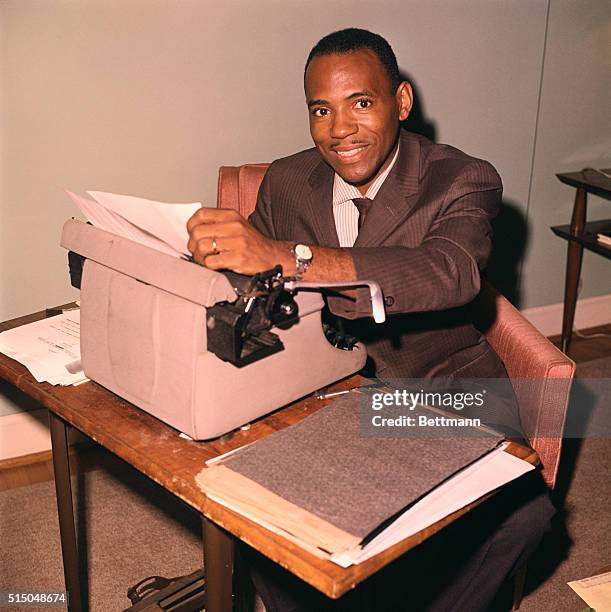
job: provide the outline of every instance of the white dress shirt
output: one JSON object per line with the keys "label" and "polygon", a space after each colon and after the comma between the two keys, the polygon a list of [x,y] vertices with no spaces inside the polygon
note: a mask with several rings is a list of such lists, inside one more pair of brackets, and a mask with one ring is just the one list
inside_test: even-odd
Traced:
{"label": "white dress shirt", "polygon": [[352,247],[358,235],[358,225],[359,211],[353,202],[353,198],[361,198],[365,197],[374,200],[374,199],[398,158],[399,146],[398,147],[391,162],[384,172],[378,176],[370,186],[364,196],[360,192],[356,187],[346,182],[336,172],[334,177],[333,192],[333,211],[336,229],[339,240],[340,247]]}

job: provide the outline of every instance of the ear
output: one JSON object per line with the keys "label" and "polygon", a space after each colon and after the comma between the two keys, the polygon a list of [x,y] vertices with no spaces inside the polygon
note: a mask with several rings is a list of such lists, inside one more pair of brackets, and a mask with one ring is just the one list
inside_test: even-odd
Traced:
{"label": "ear", "polygon": [[398,87],[395,95],[397,101],[399,112],[399,120],[404,121],[409,116],[413,103],[413,98],[412,87],[407,81],[403,81]]}

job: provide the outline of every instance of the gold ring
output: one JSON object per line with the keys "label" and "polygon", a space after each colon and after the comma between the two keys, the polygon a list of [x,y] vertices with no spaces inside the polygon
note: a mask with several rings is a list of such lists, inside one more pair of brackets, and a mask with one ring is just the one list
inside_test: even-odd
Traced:
{"label": "gold ring", "polygon": [[217,254],[219,253],[219,250],[218,250],[216,238],[213,238],[212,241],[212,248],[214,253]]}

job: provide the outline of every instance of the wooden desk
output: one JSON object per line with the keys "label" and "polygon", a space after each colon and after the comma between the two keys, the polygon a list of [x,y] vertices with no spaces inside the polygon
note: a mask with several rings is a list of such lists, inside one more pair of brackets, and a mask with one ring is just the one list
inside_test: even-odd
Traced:
{"label": "wooden desk", "polygon": [[[203,517],[204,550],[207,591],[207,612],[226,612],[232,609],[233,536],[242,540],[332,598],[337,598],[390,562],[466,512],[483,500],[468,506],[363,563],[346,569],[318,558],[285,539],[207,499],[195,483],[195,477],[208,459],[265,436],[272,432],[297,422],[327,404],[311,397],[295,403],[256,422],[246,431],[237,431],[233,436],[206,442],[195,442],[181,438],[177,431],[93,382],[74,387],[55,387],[45,383],[37,383],[24,366],[0,353],[0,376],[49,409],[60,530],[66,587],[70,594],[70,611],[83,610],[78,574],[78,555],[75,531],[66,433],[69,427],[74,427],[127,462],[201,513]],[[43,318],[44,312],[0,323],[1,331]],[[515,453],[534,463],[537,455],[528,449],[516,446]],[[337,389],[357,386],[359,380],[357,376],[337,384]]]}
{"label": "wooden desk", "polygon": [[[592,170],[585,169],[579,172],[559,174],[555,175],[561,182],[576,188],[576,192],[572,216],[570,225],[551,227],[552,231],[561,238],[568,240],[561,346],[561,350],[568,355],[572,333],[583,252],[586,249],[608,258],[611,258],[611,248],[605,247],[597,241],[596,235],[604,227],[611,223],[610,219],[586,223],[587,211],[587,194],[592,193],[606,199],[611,199],[611,180],[603,175]],[[604,171],[611,174],[611,168]]]}

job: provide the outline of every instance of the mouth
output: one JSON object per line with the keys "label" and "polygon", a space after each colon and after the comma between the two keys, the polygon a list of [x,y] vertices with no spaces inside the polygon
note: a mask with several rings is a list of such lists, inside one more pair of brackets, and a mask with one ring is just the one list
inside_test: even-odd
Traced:
{"label": "mouth", "polygon": [[335,148],[331,151],[344,162],[350,162],[359,161],[363,156],[365,152],[369,145],[356,145],[358,146]]}

